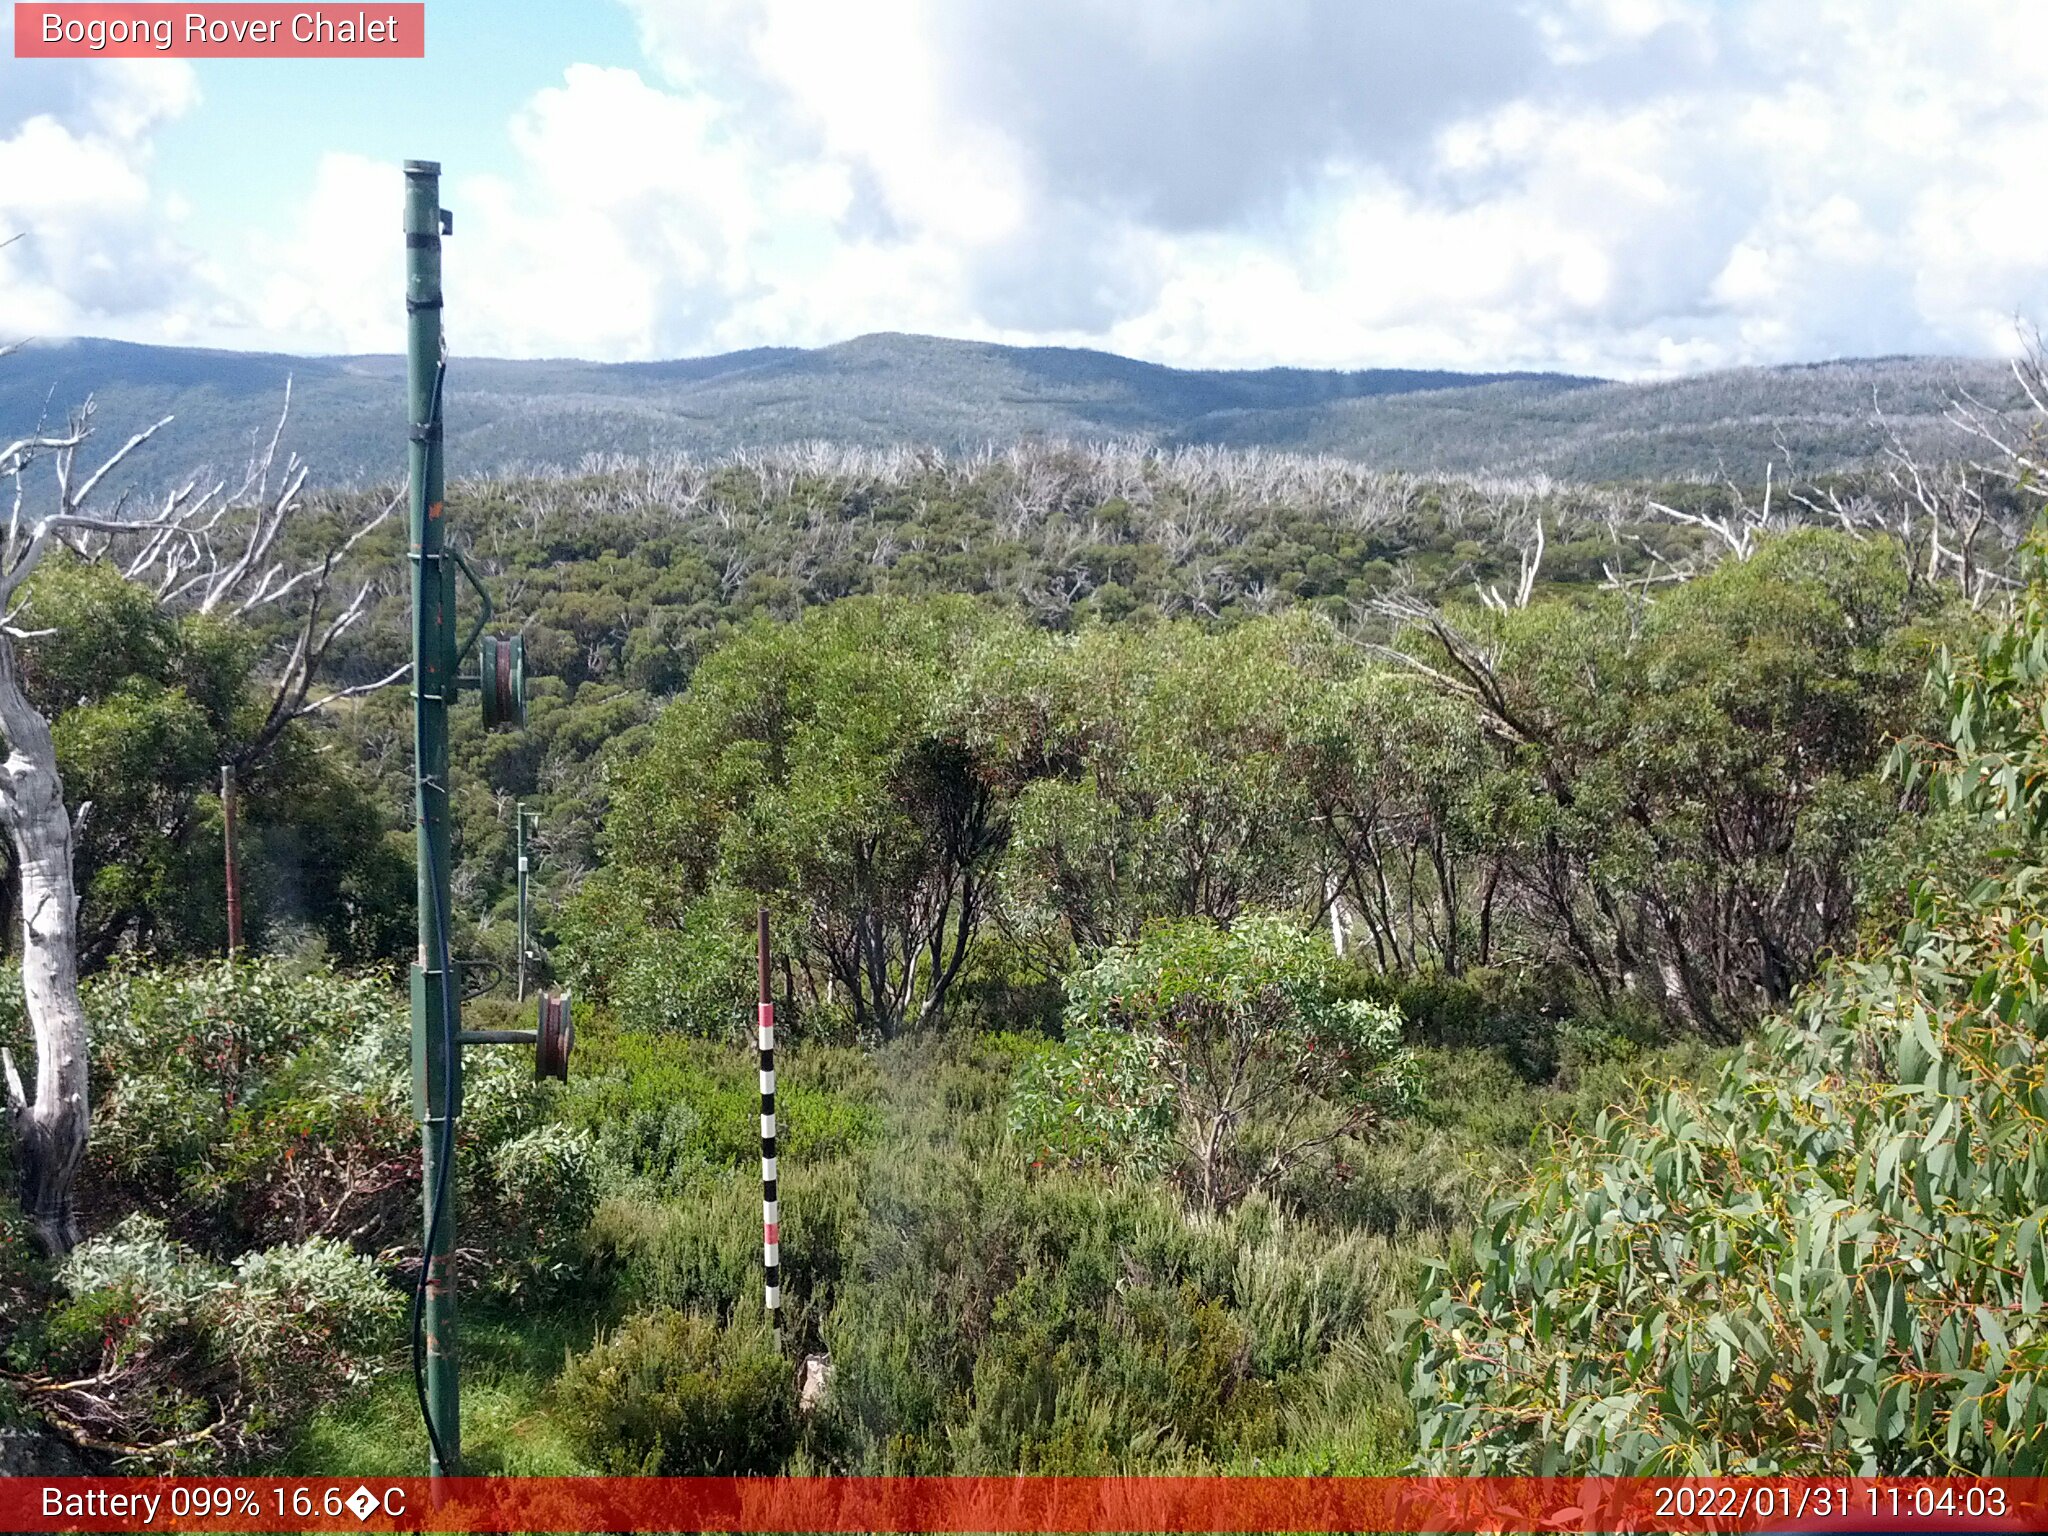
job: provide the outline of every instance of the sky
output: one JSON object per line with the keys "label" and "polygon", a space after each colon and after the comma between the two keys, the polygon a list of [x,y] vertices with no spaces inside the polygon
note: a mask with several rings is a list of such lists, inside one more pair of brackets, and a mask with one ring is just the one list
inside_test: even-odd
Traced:
{"label": "sky", "polygon": [[300,353],[393,352],[402,346],[401,160],[439,159],[457,234],[446,246],[449,345],[460,355],[646,360],[907,331],[1014,343],[1096,347],[1174,365],[1546,369],[1644,379],[1720,367],[1901,353],[2003,355],[2048,311],[2048,4],[2035,0],[539,0],[427,0],[427,58],[417,61],[21,61],[0,37],[0,211],[0,339],[77,335]]}

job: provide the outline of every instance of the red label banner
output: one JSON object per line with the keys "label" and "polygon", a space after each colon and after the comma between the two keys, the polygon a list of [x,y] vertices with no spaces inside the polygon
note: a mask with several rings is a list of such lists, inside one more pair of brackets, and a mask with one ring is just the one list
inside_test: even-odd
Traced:
{"label": "red label banner", "polygon": [[1778,1532],[2009,1533],[2048,1531],[2048,1479],[1660,1479],[1189,1477],[735,1478],[327,1479],[97,1479],[0,1477],[0,1528],[10,1531],[467,1532],[1253,1532]]}
{"label": "red label banner", "polygon": [[14,54],[20,58],[421,58],[425,57],[425,3],[362,3],[301,5],[263,3],[163,4],[14,4]]}

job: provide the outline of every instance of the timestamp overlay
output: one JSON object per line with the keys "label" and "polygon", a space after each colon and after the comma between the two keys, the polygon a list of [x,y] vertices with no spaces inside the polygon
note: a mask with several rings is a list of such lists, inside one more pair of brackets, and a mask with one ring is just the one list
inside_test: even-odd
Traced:
{"label": "timestamp overlay", "polygon": [[2048,1531],[2048,1478],[1473,1478],[1142,1477],[496,1478],[26,1478],[0,1479],[0,1529],[15,1531],[160,1531],[1003,1532],[1007,1531],[1316,1532],[1799,1532],[1998,1533]]}

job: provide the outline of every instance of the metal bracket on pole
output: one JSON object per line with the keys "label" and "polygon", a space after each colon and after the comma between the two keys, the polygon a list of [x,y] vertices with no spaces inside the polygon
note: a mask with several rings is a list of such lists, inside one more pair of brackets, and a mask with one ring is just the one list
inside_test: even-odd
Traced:
{"label": "metal bracket on pole", "polygon": [[[458,1047],[463,1031],[449,1031],[442,1009],[443,990],[439,973],[414,963],[410,970],[413,1022],[413,1090],[416,1115],[423,1122],[437,1122],[449,1115],[460,1116],[462,1097],[462,1063]],[[448,1100],[452,1088],[452,1105]]]}
{"label": "metal bracket on pole", "polygon": [[457,651],[456,663],[458,667],[469,655],[496,611],[487,589],[471,565],[458,549],[451,546],[446,552],[459,572],[468,582],[480,601],[480,612],[471,630]]}

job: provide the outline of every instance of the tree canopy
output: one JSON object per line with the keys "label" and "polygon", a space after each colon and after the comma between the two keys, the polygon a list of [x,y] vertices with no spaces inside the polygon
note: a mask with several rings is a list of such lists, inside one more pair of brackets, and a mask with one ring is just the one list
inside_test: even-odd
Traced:
{"label": "tree canopy", "polygon": [[1627,592],[1560,595],[1507,611],[1418,608],[1383,642],[1298,611],[1217,631],[1189,620],[1096,625],[1062,635],[963,599],[848,599],[785,624],[757,619],[702,663],[643,751],[615,755],[602,865],[564,919],[580,978],[609,995],[722,1029],[746,986],[740,913],[764,902],[789,924],[787,997],[795,1017],[887,1035],[938,1015],[964,984],[1046,982],[1093,949],[1134,939],[1153,921],[1286,910],[1391,976],[1457,976],[1515,967],[1599,1011],[1644,1013],[1719,1039],[1782,1002],[1856,929],[1855,867],[1900,811],[1878,776],[1889,739],[1917,725],[1923,656],[1950,617],[1926,591],[1912,598],[1888,550],[1813,529],[1773,540],[1649,605]]}
{"label": "tree canopy", "polygon": [[[1427,1466],[1464,1472],[1691,1474],[1731,1472],[2038,1473],[2048,1462],[2048,1351],[2041,1326],[2048,1264],[2041,1200],[2048,1106],[2038,1050],[2046,1011],[2038,959],[2048,827],[2048,762],[2040,727],[2048,697],[2048,575],[2037,560],[2022,608],[1977,650],[1935,667],[1943,739],[1906,746],[1895,760],[1903,782],[1925,784],[1935,805],[1978,820],[2007,851],[1954,866],[1934,848],[1922,857],[1911,918],[1889,942],[1833,964],[1710,1085],[1674,1084],[1559,1141],[1522,1191],[1485,1214],[1468,1264],[1439,1270],[1407,1328],[1406,1366]],[[1860,705],[1845,696],[1813,705],[1824,719],[1852,716]]]}

